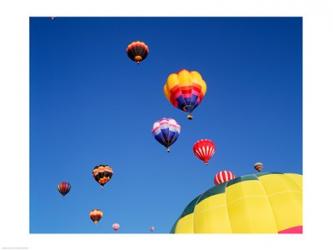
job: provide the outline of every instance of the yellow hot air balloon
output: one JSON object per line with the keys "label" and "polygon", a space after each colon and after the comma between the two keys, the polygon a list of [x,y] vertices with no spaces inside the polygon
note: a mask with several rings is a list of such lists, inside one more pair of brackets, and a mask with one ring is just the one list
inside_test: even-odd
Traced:
{"label": "yellow hot air balloon", "polygon": [[302,175],[290,173],[259,173],[239,177],[222,184],[215,186],[204,193],[196,197],[185,209],[172,228],[171,233],[302,233]]}
{"label": "yellow hot air balloon", "polygon": [[192,119],[192,113],[195,108],[200,104],[206,94],[207,88],[206,84],[199,72],[195,71],[190,71],[183,69],[176,73],[173,73],[169,75],[166,82],[164,86],[164,93],[169,102],[175,107],[183,111],[188,113],[188,119]]}

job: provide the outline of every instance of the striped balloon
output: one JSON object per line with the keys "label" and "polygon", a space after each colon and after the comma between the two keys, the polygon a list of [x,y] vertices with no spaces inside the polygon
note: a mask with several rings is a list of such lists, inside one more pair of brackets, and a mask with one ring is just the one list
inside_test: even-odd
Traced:
{"label": "striped balloon", "polygon": [[59,193],[63,195],[64,196],[70,191],[71,187],[70,183],[68,182],[62,181],[64,182],[60,182],[58,185],[58,189]]}
{"label": "striped balloon", "polygon": [[170,151],[170,147],[177,139],[180,133],[181,127],[174,119],[170,118],[163,118],[158,121],[156,121],[153,125],[152,132],[156,140],[161,144],[166,147],[168,152]]}
{"label": "striped balloon", "polygon": [[216,174],[214,178],[214,184],[217,185],[221,184],[228,181],[236,178],[236,177],[231,171],[225,170],[224,171],[220,171],[217,173]]}
{"label": "striped balloon", "polygon": [[196,142],[193,147],[193,151],[196,157],[197,157],[201,160],[206,164],[208,164],[208,162],[212,157],[215,153],[215,145],[213,141],[208,139],[201,139]]}

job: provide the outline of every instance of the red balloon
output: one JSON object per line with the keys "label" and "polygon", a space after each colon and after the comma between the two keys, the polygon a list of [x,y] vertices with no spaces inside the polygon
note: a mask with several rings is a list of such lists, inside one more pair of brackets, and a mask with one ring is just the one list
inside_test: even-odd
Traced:
{"label": "red balloon", "polygon": [[130,43],[127,48],[126,51],[129,58],[137,63],[139,63],[141,62],[148,56],[149,50],[148,46],[143,42],[139,41],[135,41],[131,43]]}
{"label": "red balloon", "polygon": [[224,171],[220,171],[217,173],[216,174],[214,178],[214,184],[217,185],[218,185],[231,180],[236,178],[236,177],[231,171],[225,170]]}
{"label": "red balloon", "polygon": [[193,146],[193,151],[196,157],[197,157],[201,160],[206,164],[208,164],[208,162],[212,157],[215,153],[215,145],[213,141],[208,139],[200,139],[202,140],[198,140]]}
{"label": "red balloon", "polygon": [[62,181],[64,182],[60,182],[58,185],[58,189],[59,193],[60,193],[64,196],[70,191],[71,187],[70,183],[68,182]]}

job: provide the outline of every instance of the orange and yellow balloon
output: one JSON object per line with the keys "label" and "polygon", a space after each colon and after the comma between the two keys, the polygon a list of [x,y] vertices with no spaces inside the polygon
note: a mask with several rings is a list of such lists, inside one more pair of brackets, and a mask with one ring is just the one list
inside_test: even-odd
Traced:
{"label": "orange and yellow balloon", "polygon": [[195,71],[190,71],[183,69],[178,72],[170,74],[164,86],[164,93],[169,102],[175,107],[183,111],[188,113],[187,119],[192,119],[192,113],[196,107],[200,104],[204,97],[206,93],[207,89],[206,83],[203,79],[199,72]]}

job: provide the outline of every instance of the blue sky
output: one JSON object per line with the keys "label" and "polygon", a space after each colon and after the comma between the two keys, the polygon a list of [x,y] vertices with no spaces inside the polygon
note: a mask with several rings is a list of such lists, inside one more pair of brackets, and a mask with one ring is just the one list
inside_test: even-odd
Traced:
{"label": "blue sky", "polygon": [[[168,233],[172,226],[187,204],[196,196],[213,186],[213,177],[217,171],[227,169],[232,171],[238,176],[254,172],[253,163],[259,161],[264,163],[265,171],[291,172],[302,173],[302,18],[66,18],[56,17],[53,21],[49,18],[30,18],[30,233],[112,233],[112,223],[117,222],[121,225],[120,233],[147,233],[150,226],[155,226],[158,233]],[[183,68],[200,71],[207,84],[207,94],[200,106],[194,112],[192,121],[186,120],[186,114],[174,108],[163,95],[163,86],[168,75]],[[151,130],[153,123],[163,117],[173,117],[182,127],[181,134],[169,153],[153,137]],[[192,144],[201,137],[215,140],[217,151],[207,167],[192,154]],[[145,61],[139,65],[129,60],[125,52],[126,46],[133,40],[142,40],[150,46],[150,53]],[[114,168],[114,177],[103,189],[93,178],[91,173],[93,166],[106,163]],[[57,184],[64,179],[72,184],[72,191],[63,198],[57,191]],[[90,220],[88,214],[94,207],[103,210],[104,218],[95,226]]]}

